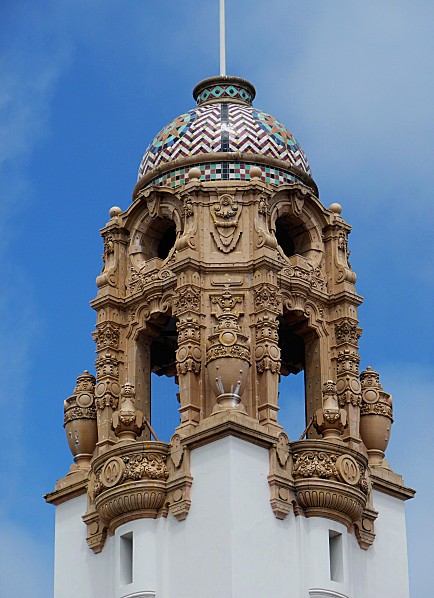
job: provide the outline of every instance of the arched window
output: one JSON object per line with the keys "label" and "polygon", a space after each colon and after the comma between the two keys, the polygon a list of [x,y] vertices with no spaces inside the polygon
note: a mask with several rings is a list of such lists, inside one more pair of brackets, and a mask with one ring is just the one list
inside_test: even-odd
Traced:
{"label": "arched window", "polygon": [[307,258],[312,245],[311,236],[304,223],[292,215],[288,214],[284,214],[276,218],[274,226],[274,230],[277,242],[284,255],[289,258],[297,254]]}
{"label": "arched window", "polygon": [[139,228],[133,236],[130,251],[130,255],[137,257],[138,262],[147,261],[154,258],[159,258],[163,260],[167,259],[174,248],[177,234],[176,225],[174,221],[167,218],[158,216],[152,219],[149,223],[146,229],[146,233],[143,233]]}
{"label": "arched window", "polygon": [[[176,351],[178,347],[178,336],[175,317],[161,315],[147,323],[146,329],[139,335],[136,346],[136,362],[135,369],[136,391],[136,400],[139,399],[140,406],[159,439],[168,442],[174,429],[179,425],[179,415],[177,397],[179,392],[176,371]],[[149,429],[145,429],[142,435],[142,439],[150,439]]]}

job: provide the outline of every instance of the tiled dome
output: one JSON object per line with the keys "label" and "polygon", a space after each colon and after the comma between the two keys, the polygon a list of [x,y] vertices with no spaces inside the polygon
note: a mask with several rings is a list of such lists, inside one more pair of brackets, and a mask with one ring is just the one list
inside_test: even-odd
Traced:
{"label": "tiled dome", "polygon": [[[289,173],[304,173],[310,176],[310,168],[305,154],[295,138],[283,124],[267,113],[253,107],[251,103],[255,95],[254,87],[245,80],[234,77],[215,77],[202,82],[195,88],[193,95],[197,102],[197,107],[178,117],[164,127],[152,141],[144,154],[139,170],[138,177],[140,179],[158,168],[157,174],[170,169],[171,164],[175,161],[180,165],[187,158],[190,165],[197,156],[197,166],[201,166],[202,180],[249,178],[248,173],[250,166],[254,164],[267,164],[271,182],[277,184],[285,182],[285,164],[289,166],[288,175],[293,181],[295,178]],[[181,172],[181,178],[176,179],[172,176],[154,182],[162,184],[171,184],[183,178]],[[215,154],[211,158],[212,164],[205,166],[207,159],[206,154]],[[263,169],[265,178],[267,169]]]}

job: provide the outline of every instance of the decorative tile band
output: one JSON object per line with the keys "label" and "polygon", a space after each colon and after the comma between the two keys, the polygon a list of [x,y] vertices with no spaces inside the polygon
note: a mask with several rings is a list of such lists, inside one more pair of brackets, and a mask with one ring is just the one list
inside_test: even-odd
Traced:
{"label": "decorative tile band", "polygon": [[148,183],[149,185],[168,186],[174,188],[187,183],[188,179],[187,174],[190,168],[199,168],[201,172],[200,182],[222,180],[250,180],[250,168],[253,166],[259,166],[263,173],[261,178],[262,182],[272,184],[277,186],[297,182],[303,183],[302,180],[293,174],[280,169],[255,163],[237,162],[217,162],[215,163],[209,163],[193,165],[172,170],[161,175],[153,179]]}
{"label": "decorative tile band", "polygon": [[200,105],[206,102],[218,100],[220,101],[229,100],[237,100],[242,101],[248,104],[251,104],[253,100],[253,95],[245,87],[235,84],[221,85],[206,86],[196,98],[197,105]]}

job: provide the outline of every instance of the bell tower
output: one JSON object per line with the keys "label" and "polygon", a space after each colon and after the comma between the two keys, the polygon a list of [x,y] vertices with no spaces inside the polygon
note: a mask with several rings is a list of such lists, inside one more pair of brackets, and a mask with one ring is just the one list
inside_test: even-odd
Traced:
{"label": "bell tower", "polygon": [[[131,205],[124,211],[114,206],[101,233],[104,241],[103,270],[96,280],[98,291],[92,305],[96,312],[96,378],[87,371],[79,376],[72,396],[65,401],[65,430],[75,463],[46,498],[56,506],[55,598],[112,598],[200,598],[284,596],[326,598],[408,598],[404,501],[414,495],[384,458],[392,424],[392,398],[381,386],[379,374],[370,367],[359,373],[358,341],[361,334],[356,311],[363,299],[355,291],[356,276],[349,263],[348,238],[351,228],[342,217],[339,203],[323,207],[306,156],[295,138],[280,121],[253,106],[255,88],[239,77],[220,76],[204,80],[193,91],[196,107],[172,121],[152,140],[142,159]],[[179,421],[169,443],[160,441],[153,425],[152,407],[158,399],[151,385],[151,372],[175,378],[178,387]],[[280,380],[304,371],[306,427],[300,439],[290,439],[279,419]]]}

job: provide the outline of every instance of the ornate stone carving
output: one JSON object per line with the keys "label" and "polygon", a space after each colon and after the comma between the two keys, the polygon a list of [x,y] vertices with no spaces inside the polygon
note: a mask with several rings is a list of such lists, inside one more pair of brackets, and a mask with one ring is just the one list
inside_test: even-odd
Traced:
{"label": "ornate stone carving", "polygon": [[177,324],[178,336],[178,343],[179,347],[176,353],[177,367],[178,376],[192,372],[199,375],[201,368],[202,353],[200,347],[200,327],[197,319],[189,316],[181,319]]}
{"label": "ornate stone carving", "polygon": [[336,467],[336,463],[338,455],[334,453],[329,453],[318,451],[307,451],[307,452],[294,454],[294,461],[295,459],[293,474],[294,478],[302,477],[306,478],[311,477],[330,478],[332,477],[337,478],[338,474]]}
{"label": "ornate stone carving", "polygon": [[112,424],[116,434],[121,440],[125,440],[134,441],[144,427],[144,418],[143,413],[135,408],[135,394],[134,385],[127,383],[122,387],[121,394],[121,405],[119,411],[115,411],[112,416]]}
{"label": "ornate stone carving", "polygon": [[343,523],[349,527],[360,518],[363,511],[367,504],[367,481],[366,458],[356,451],[349,452],[348,447],[343,444],[328,443],[323,440],[306,440],[293,443],[294,457],[294,466],[293,473],[298,504],[303,507],[307,516],[316,516],[332,518]]}
{"label": "ornate stone carving", "polygon": [[277,519],[284,519],[291,511],[293,502],[295,498],[293,490],[293,479],[291,474],[292,462],[290,444],[288,436],[284,433],[280,433],[278,437],[277,442],[270,450],[270,470],[268,480],[270,488],[270,504]]}
{"label": "ornate stone carving", "polygon": [[172,462],[176,469],[180,467],[183,459],[184,453],[185,448],[182,443],[181,438],[177,433],[171,438],[171,446],[170,455]]}
{"label": "ornate stone carving", "polygon": [[123,457],[123,461],[126,463],[125,471],[123,475],[124,480],[132,479],[133,480],[137,480],[142,478],[159,479],[166,480],[169,474],[165,463],[165,459],[162,455],[154,453],[139,453]]}
{"label": "ornate stone carving", "polygon": [[97,326],[97,330],[92,333],[93,338],[96,344],[96,350],[99,352],[105,350],[114,349],[118,349],[119,345],[120,331],[119,326],[116,325],[110,322],[104,322]]}
{"label": "ornate stone carving", "polygon": [[169,261],[164,262],[164,267],[156,267],[152,270],[141,271],[137,270],[134,266],[130,266],[129,273],[128,283],[127,285],[130,293],[135,293],[141,291],[150,286],[152,287],[152,283],[158,283],[162,284],[163,282],[175,277],[175,275],[170,268],[176,257],[174,253]]}
{"label": "ornate stone carving", "polygon": [[144,517],[155,517],[163,506],[166,493],[166,481],[169,475],[166,463],[168,445],[157,441],[149,442],[133,442],[116,445],[105,453],[96,458],[93,462],[88,489],[90,504],[87,516],[95,511],[112,533],[117,526],[129,520]]}
{"label": "ornate stone carving", "polygon": [[337,458],[335,465],[338,477],[342,482],[349,484],[352,486],[356,486],[360,485],[361,478],[361,474],[360,470],[359,465],[354,458],[349,455],[342,455]]}
{"label": "ornate stone carving", "polygon": [[92,510],[84,515],[82,518],[87,527],[87,536],[86,540],[89,548],[96,554],[102,551],[107,535],[107,527],[95,510]]}
{"label": "ornate stone carving", "polygon": [[379,402],[371,404],[362,402],[361,407],[361,415],[367,415],[371,414],[385,416],[393,422],[393,417],[392,406],[388,404],[383,402]]}
{"label": "ornate stone carving", "polygon": [[97,432],[95,402],[94,394],[95,382],[95,377],[86,370],[78,377],[73,395],[64,402],[64,425],[69,447],[72,453],[77,468],[82,469],[87,469],[90,465],[90,460],[95,449],[97,438]]}
{"label": "ornate stone carving", "polygon": [[116,241],[112,232],[107,232],[104,236],[104,251],[102,255],[103,266],[101,274],[97,277],[96,282],[97,286],[100,288],[106,285],[109,285],[113,287],[117,286],[118,257],[116,254]]}
{"label": "ornate stone carving", "polygon": [[200,309],[200,294],[199,290],[189,286],[190,287],[184,287],[180,289],[177,289],[177,295],[173,299],[173,305],[174,313],[178,316],[187,311],[193,311],[198,312]]}
{"label": "ornate stone carving", "polygon": [[115,351],[112,348],[110,351],[104,352],[98,356],[95,362],[97,373],[97,380],[95,388],[95,405],[97,409],[98,438],[100,450],[105,446],[114,442],[114,435],[112,429],[112,412],[118,408],[120,391],[119,378],[119,366],[120,362]]}
{"label": "ornate stone carving", "polygon": [[323,273],[320,266],[314,268],[309,264],[307,263],[305,268],[300,265],[296,266],[285,266],[282,270],[282,276],[287,277],[293,281],[306,283],[307,286],[322,291],[326,291],[326,284]]}
{"label": "ornate stone carving", "polygon": [[278,334],[279,322],[274,318],[267,314],[259,317],[256,324],[256,339],[255,358],[257,371],[261,374],[268,370],[275,374],[280,373],[280,349],[278,345]]}
{"label": "ornate stone carving", "polygon": [[357,324],[353,322],[346,320],[342,320],[344,321],[335,324],[335,333],[336,341],[338,345],[342,344],[347,343],[357,346],[358,344],[358,340],[361,336],[361,332]]}
{"label": "ornate stone carving", "polygon": [[267,309],[276,313],[281,313],[281,304],[282,298],[277,288],[270,285],[265,284],[254,289],[254,297],[255,309],[258,311],[262,309]]}
{"label": "ornate stone carving", "polygon": [[276,448],[276,452],[278,461],[281,467],[285,467],[287,463],[289,456],[290,452],[289,443],[289,439],[287,435],[281,432],[278,437]]}
{"label": "ornate stone carving", "polygon": [[355,351],[351,351],[347,349],[343,351],[339,351],[337,359],[337,371],[338,375],[349,373],[359,376],[359,371],[360,357]]}
{"label": "ornate stone carving", "polygon": [[346,349],[338,353],[337,362],[337,389],[339,401],[339,405],[343,407],[347,404],[351,403],[354,406],[359,406],[361,402],[361,386],[358,377],[360,357],[356,352]]}
{"label": "ornate stone carving", "polygon": [[363,441],[368,450],[369,462],[371,466],[381,465],[389,441],[391,426],[393,422],[392,407],[392,396],[384,391],[379,378],[379,374],[370,367],[360,374],[362,390],[361,417],[360,418],[360,433]]}
{"label": "ornate stone carving", "polygon": [[211,230],[211,234],[219,250],[225,253],[228,253],[234,250],[241,235],[241,230],[237,229],[242,207],[238,204],[233,196],[228,194],[225,194],[219,197],[219,201],[211,206],[210,211],[213,220],[214,230]]}
{"label": "ornate stone carving", "polygon": [[347,424],[347,414],[343,409],[339,409],[336,386],[336,384],[330,380],[324,383],[322,392],[323,396],[323,406],[315,412],[314,421],[314,425],[317,431],[326,439],[339,438]]}
{"label": "ornate stone carving", "polygon": [[98,380],[106,376],[112,377],[117,379],[119,375],[119,362],[117,358],[113,355],[108,352],[102,356],[97,358],[95,362],[96,369],[97,373],[97,378]]}
{"label": "ornate stone carving", "polygon": [[64,425],[71,421],[79,419],[91,419],[96,420],[96,410],[94,406],[89,407],[85,408],[76,406],[78,407],[73,407],[67,410],[64,415]]}
{"label": "ornate stone carving", "polygon": [[187,516],[191,505],[190,490],[192,485],[193,479],[190,472],[190,450],[184,445],[180,436],[176,434],[171,438],[170,449],[170,459],[168,462],[170,472],[170,476],[167,485],[167,493],[170,511],[178,521],[184,520]]}
{"label": "ornate stone carving", "polygon": [[371,507],[367,506],[363,511],[361,518],[354,524],[355,534],[358,541],[359,545],[362,549],[366,550],[373,544],[375,537],[375,530],[374,523],[378,516],[378,512]]}
{"label": "ornate stone carving", "polygon": [[240,404],[242,394],[244,390],[250,365],[250,339],[243,334],[238,323],[240,312],[233,311],[237,304],[242,302],[242,296],[233,295],[230,291],[226,290],[220,295],[211,295],[211,302],[218,306],[218,311],[213,314],[216,318],[218,323],[213,334],[209,336],[207,344],[206,361],[210,384],[217,399],[218,406],[222,408],[236,408]]}

